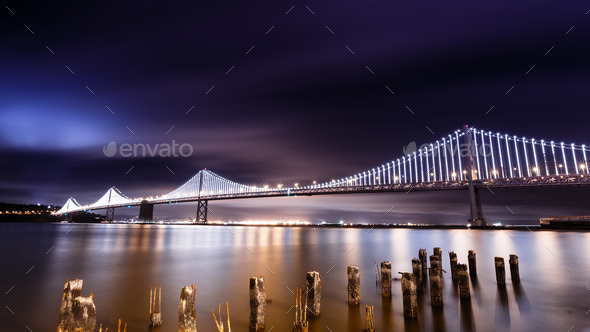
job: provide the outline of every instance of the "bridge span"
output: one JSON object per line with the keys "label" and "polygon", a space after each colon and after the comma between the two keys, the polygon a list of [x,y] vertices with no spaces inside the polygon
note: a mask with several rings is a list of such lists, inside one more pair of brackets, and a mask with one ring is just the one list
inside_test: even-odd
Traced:
{"label": "bridge span", "polygon": [[208,215],[208,201],[250,198],[391,192],[452,190],[467,190],[469,195],[470,215],[468,222],[472,225],[486,225],[478,191],[493,188],[556,186],[577,186],[590,184],[590,179],[585,145],[559,143],[484,131],[466,126],[432,143],[426,145],[402,157],[371,169],[339,179],[303,186],[284,187],[280,185],[276,187],[245,185],[224,178],[206,169],[202,170],[178,188],[165,195],[145,198],[129,198],[113,186],[94,204],[81,205],[72,196],[55,215],[65,215],[69,221],[76,212],[106,209],[106,218],[111,221],[114,217],[114,209],[118,207],[140,206],[139,219],[143,221],[153,221],[153,205],[158,204],[167,204],[185,202],[198,202],[196,217],[197,222],[206,223]]}

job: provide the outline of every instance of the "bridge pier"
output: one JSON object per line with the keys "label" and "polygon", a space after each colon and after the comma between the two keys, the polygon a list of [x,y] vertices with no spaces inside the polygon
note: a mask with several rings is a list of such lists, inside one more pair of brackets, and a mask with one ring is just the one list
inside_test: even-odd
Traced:
{"label": "bridge pier", "polygon": [[486,222],[483,215],[480,197],[478,188],[474,186],[473,181],[470,181],[468,190],[469,190],[470,211],[470,215],[469,222],[472,226],[486,226]]}
{"label": "bridge pier", "polygon": [[140,209],[138,219],[143,222],[152,222],[153,220],[153,214],[154,204],[152,203],[148,203],[146,199],[141,202]]}
{"label": "bridge pier", "polygon": [[71,213],[66,213],[65,216],[64,221],[68,223],[72,223],[73,219],[73,213],[69,212]]}
{"label": "bridge pier", "polygon": [[108,207],[106,210],[105,220],[108,221],[113,221],[114,219],[114,212],[115,208],[113,207]]}
{"label": "bridge pier", "polygon": [[466,124],[463,129],[465,140],[465,144],[467,145],[468,153],[466,165],[468,165],[466,174],[468,182],[468,186],[470,206],[469,224],[473,226],[486,226],[486,222],[482,210],[478,187],[477,189],[474,184],[473,175],[475,172],[478,179],[481,175],[476,173],[477,169],[476,163],[474,159],[474,146],[469,128]]}
{"label": "bridge pier", "polygon": [[208,200],[200,200],[199,198],[198,203],[196,217],[196,222],[199,223],[207,223],[208,207]]}

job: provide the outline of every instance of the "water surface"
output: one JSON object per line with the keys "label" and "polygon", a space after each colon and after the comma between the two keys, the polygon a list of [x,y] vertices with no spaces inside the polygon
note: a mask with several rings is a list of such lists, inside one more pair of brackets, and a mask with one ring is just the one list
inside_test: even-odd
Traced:
{"label": "water surface", "polygon": [[[320,317],[310,322],[310,331],[362,331],[365,304],[374,305],[377,331],[569,331],[590,330],[590,319],[586,314],[590,309],[590,261],[586,255],[590,250],[590,233],[581,232],[408,229],[357,229],[144,225],[69,224],[1,224],[0,229],[1,296],[3,308],[0,312],[0,331],[52,331],[56,329],[64,281],[78,277],[84,280],[83,297],[94,292],[99,322],[113,330],[119,317],[128,323],[128,331],[148,331],[150,285],[163,285],[162,307],[164,323],[160,331],[176,331],[178,302],[181,287],[195,283],[197,288],[198,331],[217,331],[210,311],[228,300],[233,331],[248,331],[248,283],[250,276],[265,276],[267,298],[273,301],[267,306],[266,331],[291,331],[294,315],[295,288],[304,284],[306,271],[318,270],[322,276],[322,312]],[[394,277],[399,272],[411,272],[411,259],[417,257],[419,248],[427,248],[429,256],[436,245],[443,248],[443,268],[449,272],[444,275],[444,306],[442,310],[432,310],[428,291],[419,297],[419,317],[415,320],[403,319],[401,287],[399,280],[393,281],[393,298],[383,300],[375,281],[374,262],[391,261]],[[448,251],[457,252],[459,262],[467,263],[467,251],[471,249],[477,250],[478,280],[471,285],[472,301],[461,302],[450,278]],[[347,285],[346,266],[357,264],[361,270],[361,307],[347,306]],[[505,256],[507,268],[507,288],[496,287],[493,256]],[[512,252],[520,257],[521,287],[511,284],[507,258]]]}

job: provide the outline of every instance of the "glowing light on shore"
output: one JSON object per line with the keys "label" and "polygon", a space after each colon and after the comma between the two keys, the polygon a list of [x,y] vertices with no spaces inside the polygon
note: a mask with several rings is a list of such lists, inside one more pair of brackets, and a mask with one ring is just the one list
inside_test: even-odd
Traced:
{"label": "glowing light on shore", "polygon": [[223,225],[229,225],[250,226],[303,226],[312,225],[312,222],[309,221],[293,220],[245,220],[243,221],[209,221],[208,224]]}

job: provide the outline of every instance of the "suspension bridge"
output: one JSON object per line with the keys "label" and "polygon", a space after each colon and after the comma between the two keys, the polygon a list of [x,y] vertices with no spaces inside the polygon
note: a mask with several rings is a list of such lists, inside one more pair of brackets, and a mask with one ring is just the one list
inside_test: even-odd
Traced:
{"label": "suspension bridge", "polygon": [[396,159],[375,167],[346,177],[304,186],[295,185],[290,187],[277,187],[246,185],[229,180],[206,169],[200,171],[181,186],[165,195],[145,198],[129,198],[116,188],[111,188],[93,204],[81,205],[71,196],[55,215],[65,215],[67,220],[71,220],[73,213],[106,209],[106,220],[113,220],[115,208],[140,206],[139,219],[145,222],[153,221],[153,205],[186,202],[198,202],[195,222],[207,223],[209,201],[235,199],[304,195],[309,196],[316,195],[339,194],[449,190],[467,190],[469,198],[469,223],[474,226],[486,225],[481,205],[479,191],[496,187],[521,187],[590,185],[590,180],[585,145],[541,140],[465,127]]}

